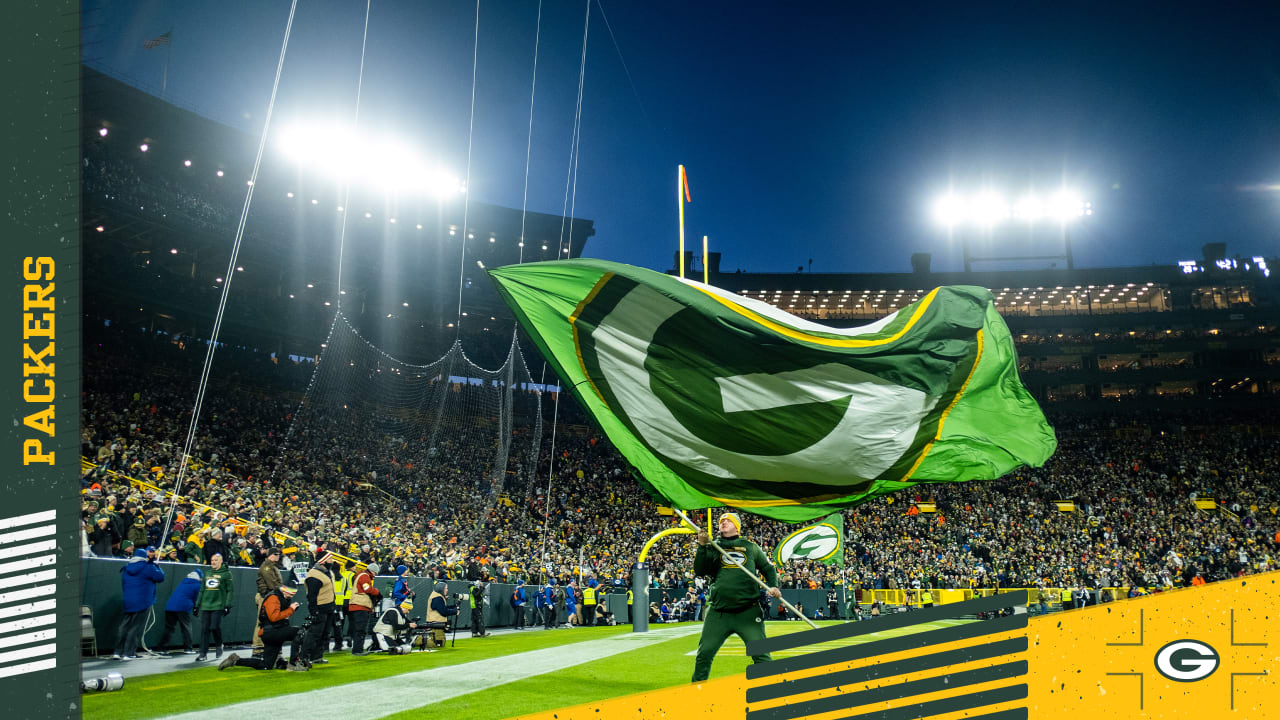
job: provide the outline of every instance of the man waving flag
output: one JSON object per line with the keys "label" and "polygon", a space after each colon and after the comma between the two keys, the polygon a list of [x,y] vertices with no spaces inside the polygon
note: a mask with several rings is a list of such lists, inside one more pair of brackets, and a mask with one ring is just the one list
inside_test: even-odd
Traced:
{"label": "man waving flag", "polygon": [[771,306],[706,285],[616,263],[581,259],[509,266],[489,271],[499,291],[544,355],[621,452],[659,495],[681,510],[723,505],[790,522],[808,521],[916,483],[992,479],[1022,465],[1041,466],[1057,447],[1053,430],[1018,378],[1013,341],[987,290],[968,286],[939,287],[917,302],[861,328],[837,329],[806,321]]}

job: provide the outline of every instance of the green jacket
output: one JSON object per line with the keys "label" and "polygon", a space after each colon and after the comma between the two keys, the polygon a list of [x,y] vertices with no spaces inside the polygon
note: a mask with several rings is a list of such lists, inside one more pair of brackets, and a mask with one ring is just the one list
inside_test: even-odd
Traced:
{"label": "green jacket", "polygon": [[[724,563],[718,552],[709,543],[698,548],[694,560],[695,575],[712,577],[712,582],[708,596],[710,608],[720,611],[740,611],[759,601],[760,586],[733,564]],[[717,541],[728,553],[741,555],[741,563],[745,568],[762,577],[771,588],[777,586],[777,572],[764,551],[754,543],[739,536],[731,539],[722,538]]]}
{"label": "green jacket", "polygon": [[206,569],[200,593],[197,599],[195,607],[199,610],[220,610],[231,607],[234,594],[234,586],[230,567],[224,563],[219,570]]}

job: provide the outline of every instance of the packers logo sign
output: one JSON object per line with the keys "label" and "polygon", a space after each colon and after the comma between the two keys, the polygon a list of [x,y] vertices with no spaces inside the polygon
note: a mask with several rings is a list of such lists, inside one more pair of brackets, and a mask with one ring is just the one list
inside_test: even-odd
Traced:
{"label": "packers logo sign", "polygon": [[841,549],[841,532],[832,522],[824,522],[794,531],[780,542],[775,551],[776,564],[780,565],[790,560],[805,560],[823,562],[834,558]]}
{"label": "packers logo sign", "polygon": [[[907,373],[889,373],[885,364],[847,352],[852,345],[877,341],[848,339],[839,349],[779,341],[745,315],[737,326],[698,311],[632,279],[605,273],[571,318],[580,365],[595,392],[649,450],[693,486],[715,499],[753,497],[772,502],[781,496],[812,501],[865,489],[876,479],[903,479],[936,429],[947,384],[932,387]],[[873,337],[879,328],[868,327],[864,336]],[[880,326],[893,324],[890,316]]]}

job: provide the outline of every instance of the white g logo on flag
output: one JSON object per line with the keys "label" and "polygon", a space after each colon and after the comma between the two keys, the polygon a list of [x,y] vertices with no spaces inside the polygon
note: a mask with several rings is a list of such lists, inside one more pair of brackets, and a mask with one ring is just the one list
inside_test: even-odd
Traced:
{"label": "white g logo on flag", "polygon": [[1220,658],[1217,652],[1210,646],[1203,642],[1192,640],[1179,640],[1167,644],[1158,651],[1155,657],[1155,668],[1166,678],[1179,682],[1192,682],[1202,680],[1210,676],[1219,666]]}

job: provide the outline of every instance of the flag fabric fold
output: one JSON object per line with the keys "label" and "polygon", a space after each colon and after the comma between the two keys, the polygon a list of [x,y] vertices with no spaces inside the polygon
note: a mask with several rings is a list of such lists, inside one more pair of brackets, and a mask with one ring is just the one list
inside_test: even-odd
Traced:
{"label": "flag fabric fold", "polygon": [[674,507],[689,509],[723,505],[790,522],[805,522],[921,482],[953,482],[994,478],[1022,465],[1041,466],[1056,448],[1055,433],[1019,379],[1013,341],[986,289],[967,286],[938,287],[919,301],[868,325],[840,330],[804,320],[765,303],[702,284],[608,261],[577,259],[508,266],[488,271],[500,293],[563,381],[650,487]]}

